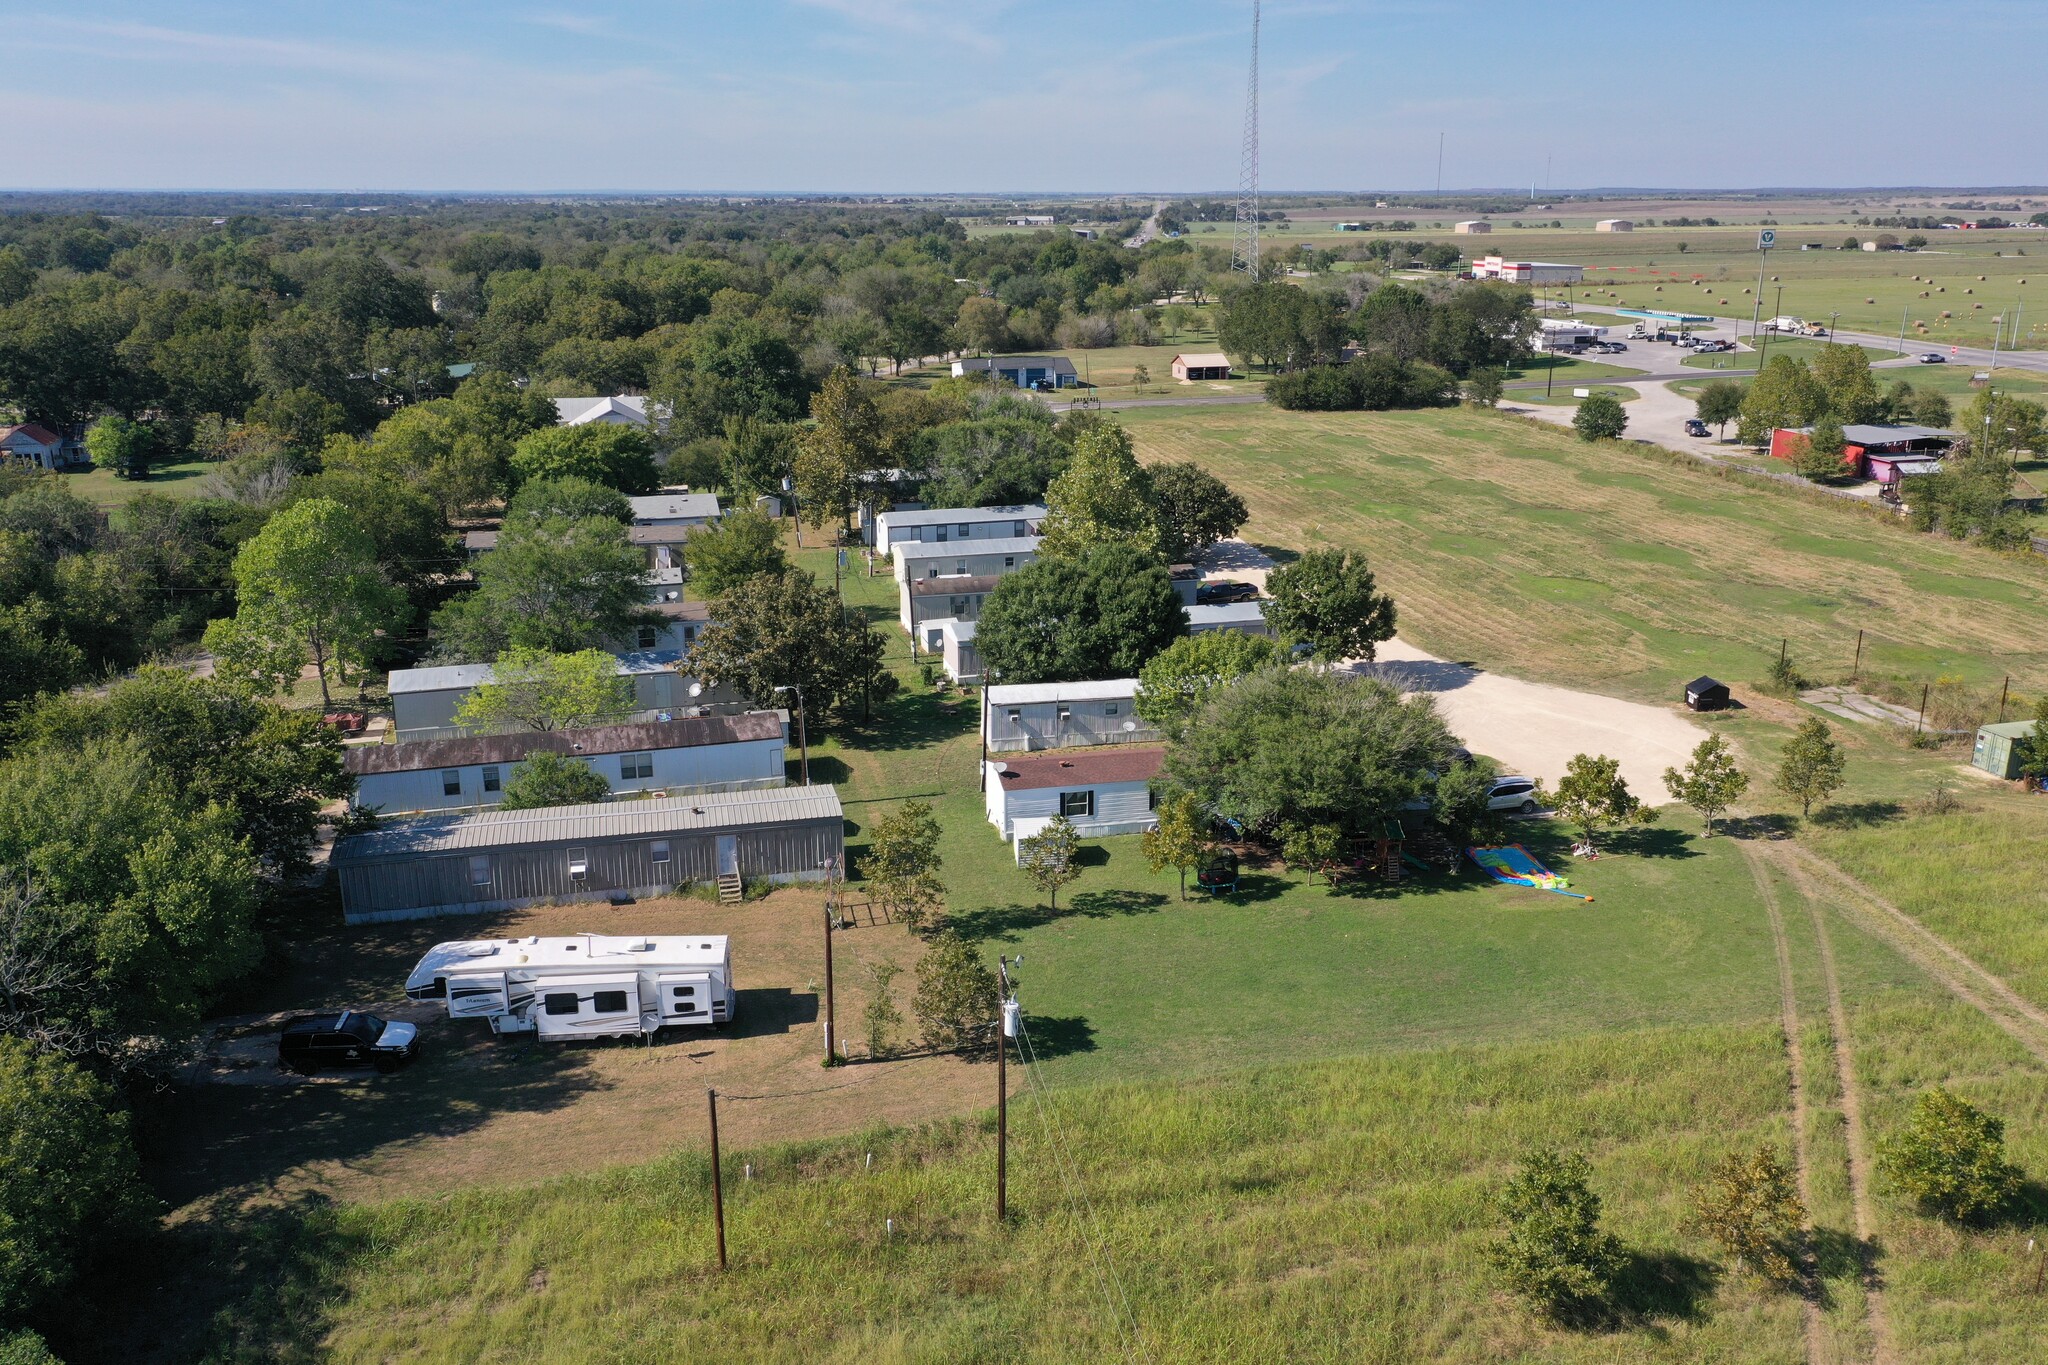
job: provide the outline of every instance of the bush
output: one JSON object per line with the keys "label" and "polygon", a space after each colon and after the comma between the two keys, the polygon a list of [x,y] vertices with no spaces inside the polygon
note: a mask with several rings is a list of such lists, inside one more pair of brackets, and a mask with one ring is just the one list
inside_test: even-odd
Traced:
{"label": "bush", "polygon": [[609,782],[582,759],[542,749],[519,763],[505,784],[500,809],[509,811],[601,802],[611,793]]}
{"label": "bush", "polygon": [[1621,1268],[1624,1253],[1617,1239],[1599,1229],[1600,1199],[1589,1188],[1591,1166],[1583,1155],[1542,1151],[1532,1154],[1495,1197],[1495,1207],[1506,1225],[1503,1236],[1488,1248],[1488,1258],[1512,1292],[1543,1314],[1561,1321],[1584,1317],[1604,1300]]}
{"label": "bush", "polygon": [[1626,428],[1627,417],[1620,402],[1611,396],[1603,394],[1595,394],[1579,402],[1572,424],[1580,439],[1587,441],[1618,438]]}
{"label": "bush", "polygon": [[1921,1205],[1958,1222],[1975,1221],[1997,1212],[2019,1192],[2023,1173],[2004,1159],[2003,1122],[1937,1087],[1922,1093],[1905,1128],[1879,1142],[1878,1165],[1894,1186]]}
{"label": "bush", "polygon": [[1458,401],[1459,383],[1446,371],[1425,363],[1405,361],[1383,353],[1373,353],[1347,364],[1310,366],[1275,378],[1267,384],[1266,400],[1282,409],[1304,411],[1373,411],[1444,406]]}
{"label": "bush", "polygon": [[1796,1190],[1794,1177],[1770,1147],[1760,1147],[1746,1157],[1732,1154],[1715,1165],[1707,1182],[1695,1190],[1687,1227],[1714,1239],[1739,1269],[1782,1284],[1797,1279],[1791,1248],[1805,1222],[1806,1212]]}
{"label": "bush", "polygon": [[917,988],[912,1003],[926,1045],[936,1050],[963,1050],[984,1047],[992,1040],[998,1006],[996,975],[967,941],[951,931],[938,937],[916,965]]}

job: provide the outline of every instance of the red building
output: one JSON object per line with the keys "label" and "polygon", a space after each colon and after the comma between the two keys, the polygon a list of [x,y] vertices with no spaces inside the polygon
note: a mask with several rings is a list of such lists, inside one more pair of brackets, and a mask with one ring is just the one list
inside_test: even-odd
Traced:
{"label": "red building", "polygon": [[[1958,437],[1956,432],[1902,424],[1847,424],[1843,429],[1845,440],[1842,465],[1858,477],[1871,477],[1870,457],[1897,456],[1939,460]],[[1811,427],[1795,428],[1777,428],[1771,432],[1770,453],[1774,457],[1791,461],[1804,451]]]}

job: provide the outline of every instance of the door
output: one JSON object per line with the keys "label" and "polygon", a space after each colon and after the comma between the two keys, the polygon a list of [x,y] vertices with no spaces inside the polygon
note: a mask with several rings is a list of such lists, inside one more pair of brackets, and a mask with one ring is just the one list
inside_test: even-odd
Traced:
{"label": "door", "polygon": [[718,877],[735,876],[739,875],[739,861],[736,835],[718,835],[716,839],[716,859],[717,873]]}

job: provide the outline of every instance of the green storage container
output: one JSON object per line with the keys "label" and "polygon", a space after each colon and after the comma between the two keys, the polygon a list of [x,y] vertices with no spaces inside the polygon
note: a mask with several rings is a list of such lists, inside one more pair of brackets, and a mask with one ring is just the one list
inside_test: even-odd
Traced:
{"label": "green storage container", "polygon": [[2018,777],[2019,758],[2017,741],[2031,736],[2035,728],[2033,721],[2016,721],[1983,726],[1977,731],[1972,760],[1973,765],[2000,778],[2011,779]]}

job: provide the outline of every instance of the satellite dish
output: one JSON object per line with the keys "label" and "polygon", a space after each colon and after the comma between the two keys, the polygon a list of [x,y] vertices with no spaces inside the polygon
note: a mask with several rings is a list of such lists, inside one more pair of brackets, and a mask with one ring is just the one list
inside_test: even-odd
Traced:
{"label": "satellite dish", "polygon": [[1138,728],[1134,720],[1125,720],[1122,725],[1123,731],[1127,733],[1133,732]]}
{"label": "satellite dish", "polygon": [[694,698],[702,695],[703,689],[701,682],[693,681],[687,689],[688,695]]}

